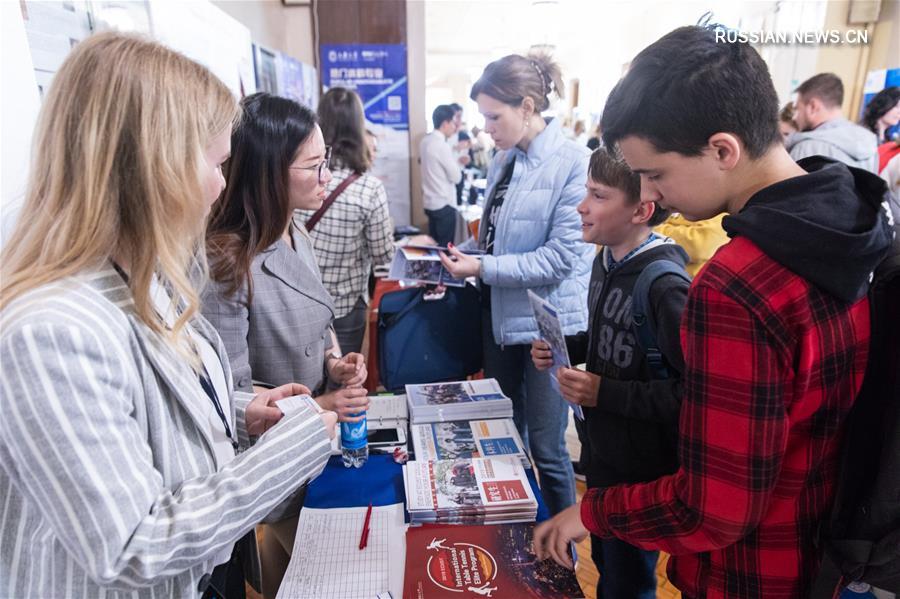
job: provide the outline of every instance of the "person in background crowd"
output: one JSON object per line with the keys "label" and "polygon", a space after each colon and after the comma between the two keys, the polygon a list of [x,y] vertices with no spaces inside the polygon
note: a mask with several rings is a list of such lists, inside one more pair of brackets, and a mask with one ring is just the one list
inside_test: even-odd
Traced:
{"label": "person in background crowd", "polygon": [[[457,132],[458,143],[456,144],[454,153],[460,161],[467,160],[465,166],[471,165],[473,158],[471,149],[472,145],[471,138],[465,130],[461,130]],[[463,195],[465,187],[466,171],[467,170],[463,169],[462,176],[456,186],[457,199],[457,205],[463,204]]]}
{"label": "person in background crowd", "polygon": [[456,185],[462,177],[461,166],[468,164],[468,156],[455,158],[447,140],[456,130],[454,123],[454,111],[449,105],[438,105],[432,114],[433,130],[424,136],[420,144],[420,162],[423,190],[423,202],[425,211],[429,221],[429,234],[438,245],[445,246],[452,242],[455,234],[457,213],[455,206],[456,194]]}
{"label": "person in background crowd", "polygon": [[888,207],[895,223],[900,223],[900,138],[895,141],[886,142],[879,147],[879,174],[886,182],[891,193],[891,196],[888,201]]}
{"label": "person in background crowd", "polygon": [[888,207],[896,223],[900,221],[900,174],[900,139],[895,132],[893,139],[887,139],[891,131],[900,121],[900,86],[891,86],[877,93],[866,106],[861,123],[876,135],[881,145],[878,146],[878,173],[887,183],[893,195],[888,202]]}
{"label": "person in background crowd", "polygon": [[[463,167],[468,166],[469,162],[463,162],[467,157],[471,158],[468,151],[469,147],[463,140],[463,136],[469,137],[465,130],[465,125],[462,120],[463,113],[463,109],[461,105],[455,102],[448,105],[454,112],[453,121],[454,131],[446,141],[451,147],[454,158],[460,161]],[[462,196],[464,184],[464,172],[456,183],[456,205],[462,204]]]}
{"label": "person in background crowd", "polygon": [[35,138],[32,172],[22,216],[0,259],[0,358],[2,365],[0,440],[0,595],[7,597],[244,597],[244,569],[256,564],[253,531],[260,519],[326,466],[336,415],[306,406],[284,416],[274,402],[309,390],[295,383],[253,394],[235,391],[224,347],[214,328],[199,314],[199,297],[206,271],[202,245],[206,216],[225,185],[220,169],[230,152],[231,129],[239,111],[231,91],[207,69],[164,46],[138,37],[108,32],[79,41],[62,64],[44,98]]}
{"label": "person in background crowd", "polygon": [[865,108],[861,124],[874,133],[879,144],[890,141],[887,135],[888,131],[900,123],[900,86],[891,86],[877,93],[869,102]]}
{"label": "person in background crowd", "polygon": [[794,106],[793,102],[787,102],[782,108],[779,113],[779,130],[786,143],[789,136],[798,131],[798,126],[794,119]]}
{"label": "person in background crowd", "polygon": [[765,62],[749,43],[717,43],[718,26],[677,28],[640,52],[608,98],[602,117],[606,147],[617,147],[632,170],[640,174],[642,200],[672,207],[691,219],[706,219],[727,211],[723,225],[732,239],[712,257],[691,285],[680,331],[685,363],[680,417],[678,471],[655,481],[588,490],[581,503],[536,528],[534,543],[537,553],[572,568],[568,542],[593,534],[604,539],[615,537],[642,548],[669,552],[668,577],[687,599],[808,599],[820,563],[819,524],[828,515],[834,491],[843,425],[863,381],[870,337],[869,277],[892,245],[892,232],[881,206],[885,188],[876,176],[819,155],[796,162],[787,154],[777,127],[778,99]]}
{"label": "person in background crowd", "polygon": [[574,141],[575,137],[572,118],[569,114],[561,118],[561,133],[565,139]]}
{"label": "person in background crowd", "polygon": [[470,93],[485,118],[485,128],[501,151],[495,157],[489,170],[485,209],[479,230],[478,247],[487,253],[479,259],[453,248],[441,260],[453,277],[478,277],[481,281],[484,363],[485,376],[496,378],[506,395],[512,399],[516,426],[529,447],[540,475],[541,490],[551,513],[557,513],[574,502],[574,475],[564,441],[568,406],[552,385],[549,373],[536,370],[530,356],[530,343],[539,336],[527,293],[531,289],[558,308],[564,335],[587,329],[586,294],[594,249],[581,240],[581,221],[576,208],[584,194],[589,150],[563,138],[558,119],[543,119],[540,114],[549,108],[549,95],[563,93],[560,67],[545,55],[509,55],[488,65]]}
{"label": "person in background crowd", "polygon": [[[236,388],[246,391],[295,380],[309,389],[319,407],[337,412],[341,422],[358,420],[357,414],[368,408],[367,391],[361,387],[367,374],[361,353],[342,354],[332,327],[335,310],[332,298],[322,282],[309,235],[294,211],[319,209],[325,197],[325,188],[331,179],[328,163],[330,154],[313,112],[295,101],[260,92],[242,99],[243,115],[231,138],[232,155],[226,166],[226,193],[212,208],[206,241],[212,280],[202,297],[202,311],[223,338]],[[263,569],[263,596],[274,598],[292,552],[299,510],[305,493],[301,490],[267,516],[260,552]]]}
{"label": "person in background crowd", "polygon": [[599,148],[602,144],[602,134],[599,122],[597,124],[592,131],[591,135],[586,144],[589,150],[594,151]]}
{"label": "person in background crowd", "polygon": [[459,133],[464,130],[462,118],[463,114],[463,109],[461,105],[455,102],[448,105],[453,111],[453,115],[452,122],[454,130],[450,137],[447,140],[454,152],[458,150],[457,145],[459,141]]}
{"label": "person in background crowd", "polygon": [[575,122],[573,131],[574,135],[574,140],[576,144],[583,145],[587,148],[587,143],[589,139],[589,136],[586,130],[586,126],[584,120],[579,120]]}
{"label": "person in background crowd", "polygon": [[[472,140],[466,131],[456,131],[456,144],[453,148],[453,154],[460,162],[464,166],[468,167],[472,162]],[[466,186],[466,170],[462,168],[462,175],[456,185],[456,205],[458,206],[463,203],[463,192]]]}
{"label": "person in background crowd", "polygon": [[[326,92],[320,100],[317,111],[325,143],[331,150],[332,177],[324,189],[329,198],[347,180],[347,185],[329,206],[320,208],[325,211],[309,232],[324,285],[334,300],[335,313],[334,328],[341,350],[345,352],[360,352],[365,331],[368,302],[368,279],[374,265],[388,264],[393,256],[393,229],[385,188],[380,180],[367,173],[371,167],[373,155],[367,142],[362,102],[356,92],[345,88],[335,87]],[[301,210],[297,216],[307,224],[317,210]]]}
{"label": "person in background crowd", "polygon": [[493,143],[488,135],[476,125],[471,131],[472,143],[472,160],[471,165],[479,171],[479,177],[485,177],[493,152]]}
{"label": "person in background crowd", "polygon": [[786,139],[786,146],[794,161],[810,156],[818,155],[833,158],[848,165],[864,169],[877,174],[877,139],[874,133],[845,119],[842,113],[844,90],[841,79],[832,73],[822,73],[812,77],[798,87],[794,119],[800,131]]}

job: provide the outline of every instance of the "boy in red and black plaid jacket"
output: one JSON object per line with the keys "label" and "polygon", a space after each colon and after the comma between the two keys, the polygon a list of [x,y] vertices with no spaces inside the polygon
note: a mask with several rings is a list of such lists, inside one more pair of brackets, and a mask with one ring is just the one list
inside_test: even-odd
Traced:
{"label": "boy in red and black plaid jacket", "polygon": [[601,124],[606,147],[618,147],[631,169],[641,175],[642,201],[654,201],[697,221],[727,211],[723,226],[732,240],[720,249],[693,280],[681,329],[685,368],[679,427],[679,470],[652,482],[588,490],[580,505],[562,512],[535,532],[537,552],[571,567],[568,543],[592,534],[671,553],[667,574],[686,599],[794,599],[808,597],[821,558],[815,538],[832,500],[841,427],[859,389],[866,364],[870,326],[866,294],[870,274],[888,250],[892,233],[882,207],[888,189],[875,175],[817,156],[795,163],[782,146],[777,127],[778,100],[765,63],[749,44],[727,42],[720,27],[678,28],[641,52],[607,100]]}

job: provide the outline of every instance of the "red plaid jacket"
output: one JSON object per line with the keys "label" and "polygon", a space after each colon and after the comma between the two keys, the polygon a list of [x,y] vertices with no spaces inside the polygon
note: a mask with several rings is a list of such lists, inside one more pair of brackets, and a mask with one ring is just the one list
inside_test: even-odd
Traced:
{"label": "red plaid jacket", "polygon": [[682,343],[685,357],[684,396],[680,416],[679,471],[652,482],[588,490],[580,509],[584,526],[601,537],[615,536],[644,549],[659,549],[672,554],[668,567],[669,578],[688,598],[793,599],[807,597],[821,557],[814,544],[819,522],[831,506],[840,428],[860,387],[866,362],[870,325],[866,297],[849,306],[816,288],[761,252],[751,240],[740,236],[719,250],[693,283],[682,323]]}

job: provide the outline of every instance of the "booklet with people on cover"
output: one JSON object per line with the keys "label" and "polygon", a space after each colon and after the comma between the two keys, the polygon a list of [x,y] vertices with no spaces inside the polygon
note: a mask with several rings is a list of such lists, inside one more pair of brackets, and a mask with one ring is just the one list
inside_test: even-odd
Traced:
{"label": "booklet with people on cover", "polygon": [[411,522],[450,522],[473,523],[534,522],[537,510],[537,501],[521,461],[515,457],[504,456],[489,458],[464,458],[452,460],[424,461],[411,461],[404,466],[404,473],[407,507]]}
{"label": "booklet with people on cover", "polygon": [[[452,277],[444,268],[440,260],[440,253],[448,251],[446,247],[407,245],[398,247],[391,264],[388,279],[406,282],[416,282],[458,287],[465,287],[465,280]],[[465,250],[464,253],[476,256],[481,256],[485,252],[478,250]]]}
{"label": "booklet with people on cover", "polygon": [[447,382],[409,385],[405,387],[411,420],[415,424],[454,420],[469,420],[481,418],[512,418],[512,402],[503,392],[498,382],[494,379],[489,379],[454,381]]}
{"label": "booklet with people on cover", "polygon": [[494,419],[490,420],[452,421],[412,425],[411,432],[416,460],[434,460],[509,455],[518,456],[526,467],[530,467],[530,463],[524,449],[522,441],[511,419]]}

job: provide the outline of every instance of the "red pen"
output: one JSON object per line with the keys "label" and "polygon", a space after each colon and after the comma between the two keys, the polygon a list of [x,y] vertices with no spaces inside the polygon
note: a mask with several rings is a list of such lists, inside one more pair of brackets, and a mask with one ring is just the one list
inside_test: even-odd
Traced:
{"label": "red pen", "polygon": [[367,547],[367,543],[369,532],[369,527],[372,510],[372,504],[370,501],[366,514],[364,524],[362,531],[359,545],[359,549],[362,550]]}

